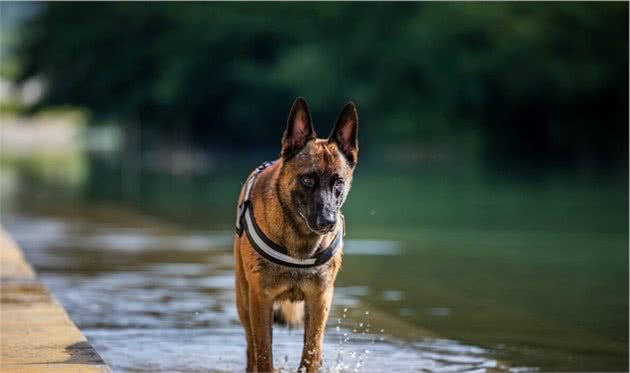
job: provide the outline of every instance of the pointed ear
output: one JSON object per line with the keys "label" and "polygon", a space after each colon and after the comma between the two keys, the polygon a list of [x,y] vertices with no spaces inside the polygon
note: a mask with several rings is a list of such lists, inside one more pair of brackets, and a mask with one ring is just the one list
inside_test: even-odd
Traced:
{"label": "pointed ear", "polygon": [[346,158],[349,163],[353,168],[356,164],[358,159],[358,117],[357,110],[354,103],[350,102],[344,106],[337,120],[335,127],[329,137],[328,141],[336,143],[337,147]]}
{"label": "pointed ear", "polygon": [[309,140],[314,139],[316,135],[312,125],[312,119],[305,100],[301,97],[298,97],[294,102],[291,108],[286,129],[283,136],[282,143],[282,156],[286,159],[290,158],[302,149],[306,145]]}

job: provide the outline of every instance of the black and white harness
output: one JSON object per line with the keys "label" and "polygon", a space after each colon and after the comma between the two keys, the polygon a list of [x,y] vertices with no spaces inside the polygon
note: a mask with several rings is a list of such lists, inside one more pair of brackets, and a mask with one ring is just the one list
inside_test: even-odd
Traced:
{"label": "black and white harness", "polygon": [[343,241],[343,228],[338,230],[336,236],[327,248],[318,251],[314,256],[304,259],[300,259],[290,256],[287,249],[273,242],[265,235],[257,224],[254,216],[251,195],[256,177],[264,170],[275,162],[263,162],[252,174],[246,182],[244,199],[239,206],[236,224],[236,232],[240,237],[245,230],[250,243],[259,254],[268,260],[280,265],[296,268],[306,268],[318,266],[326,263],[333,258],[342,245]]}

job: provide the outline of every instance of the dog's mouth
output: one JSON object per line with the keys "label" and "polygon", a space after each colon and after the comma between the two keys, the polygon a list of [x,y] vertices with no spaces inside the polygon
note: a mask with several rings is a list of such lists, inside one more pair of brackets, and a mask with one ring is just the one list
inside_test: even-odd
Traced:
{"label": "dog's mouth", "polygon": [[298,213],[303,219],[305,223],[309,230],[318,235],[323,235],[330,232],[332,230],[320,230],[313,228],[310,224],[308,220],[300,209],[297,209]]}

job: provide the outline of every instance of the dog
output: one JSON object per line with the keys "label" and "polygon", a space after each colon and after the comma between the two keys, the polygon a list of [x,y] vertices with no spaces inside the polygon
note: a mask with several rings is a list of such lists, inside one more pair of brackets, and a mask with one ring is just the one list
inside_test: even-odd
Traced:
{"label": "dog", "polygon": [[328,139],[317,138],[306,101],[300,97],[292,104],[282,141],[281,156],[276,161],[263,164],[250,174],[239,196],[234,246],[236,289],[236,306],[246,337],[247,372],[273,372],[272,341],[272,325],[273,321],[295,326],[304,324],[304,343],[300,366],[301,371],[315,372],[322,366],[322,347],[324,332],[332,301],[335,279],[341,264],[345,224],[341,209],[350,190],[353,174],[358,158],[358,113],[352,101],[343,108]]}

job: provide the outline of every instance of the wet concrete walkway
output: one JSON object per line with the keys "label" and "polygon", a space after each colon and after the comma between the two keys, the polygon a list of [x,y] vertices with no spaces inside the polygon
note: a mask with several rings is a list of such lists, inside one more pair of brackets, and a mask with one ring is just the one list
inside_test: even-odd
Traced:
{"label": "wet concrete walkway", "polygon": [[2,373],[14,372],[111,372],[109,368],[88,342],[85,337],[70,319],[64,309],[51,295],[43,284],[38,280],[35,272],[25,259],[21,251],[4,230],[0,227],[0,369]]}

